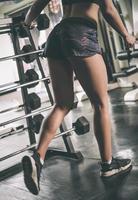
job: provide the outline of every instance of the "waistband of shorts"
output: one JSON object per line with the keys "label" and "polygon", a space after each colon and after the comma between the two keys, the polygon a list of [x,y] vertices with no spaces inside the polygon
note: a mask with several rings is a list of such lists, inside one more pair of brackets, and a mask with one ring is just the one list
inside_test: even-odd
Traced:
{"label": "waistband of shorts", "polygon": [[61,24],[70,22],[74,22],[78,23],[79,21],[79,24],[87,25],[92,28],[97,29],[97,22],[95,20],[87,18],[81,17],[69,17],[62,19],[60,23]]}

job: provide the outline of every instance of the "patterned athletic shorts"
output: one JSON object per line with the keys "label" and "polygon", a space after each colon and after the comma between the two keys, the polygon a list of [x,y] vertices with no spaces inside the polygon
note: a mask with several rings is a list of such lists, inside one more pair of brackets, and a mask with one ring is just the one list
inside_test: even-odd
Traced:
{"label": "patterned athletic shorts", "polygon": [[56,25],[50,34],[47,41],[45,46],[43,55],[46,57],[60,59],[72,57],[85,57],[92,56],[96,54],[101,54],[101,49],[98,42],[97,35],[97,26],[96,22],[85,18],[77,17],[72,17],[64,19],[60,22],[60,23]]}

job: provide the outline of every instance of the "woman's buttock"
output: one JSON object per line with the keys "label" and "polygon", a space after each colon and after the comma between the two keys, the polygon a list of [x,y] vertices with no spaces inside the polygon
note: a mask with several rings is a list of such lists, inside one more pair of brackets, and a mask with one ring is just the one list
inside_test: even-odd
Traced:
{"label": "woman's buttock", "polygon": [[99,44],[98,45],[97,32],[97,23],[93,20],[88,19],[81,17],[68,17],[70,18],[63,19],[53,30],[49,36],[46,47],[45,48],[44,56],[49,57],[57,58],[61,59],[71,57],[86,57],[94,55],[98,53],[101,54],[101,50]]}
{"label": "woman's buttock", "polygon": [[98,42],[97,35],[97,22],[99,6],[97,4],[93,3],[77,3],[75,4],[69,5],[69,7],[64,7],[64,13],[66,17],[55,27],[49,36],[46,47],[45,46],[44,56],[48,57],[63,58],[78,56],[85,57],[94,55],[97,53],[101,53],[101,50]]}

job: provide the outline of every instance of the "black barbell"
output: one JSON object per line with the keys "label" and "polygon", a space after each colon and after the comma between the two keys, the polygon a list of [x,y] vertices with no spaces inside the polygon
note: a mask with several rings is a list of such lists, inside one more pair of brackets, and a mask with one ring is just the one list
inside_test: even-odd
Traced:
{"label": "black barbell", "polygon": [[[89,133],[90,126],[88,120],[83,116],[82,116],[78,118],[74,124],[73,122],[73,128],[70,129],[61,133],[57,134],[53,139],[55,139],[61,137],[61,136],[69,134],[69,136],[71,132],[75,131],[77,134],[78,135],[83,135],[87,133],[88,131]],[[0,157],[0,161],[3,161],[14,156],[24,152],[25,151],[33,148],[37,146],[37,144],[34,144],[30,145],[22,149],[12,153],[1,158]],[[42,121],[41,122],[42,124]]]}
{"label": "black barbell", "polygon": [[[34,69],[28,69],[24,74],[25,81],[26,83],[30,83],[31,82],[39,79],[39,75],[37,73]],[[32,84],[27,86],[27,88],[31,88],[35,87],[38,83],[37,81],[36,83],[32,83]],[[16,81],[12,83],[8,83],[11,85],[12,84],[16,84],[20,83],[20,81]]]}
{"label": "black barbell", "polygon": [[[39,133],[42,122],[44,118],[45,117],[41,114],[39,114],[35,116],[32,118],[32,123],[31,127],[28,128],[32,130],[33,130],[33,133],[34,131],[37,135]],[[27,128],[29,127],[24,127],[24,125],[18,125],[20,126],[11,129],[10,131],[0,134],[0,139],[4,139],[3,138],[11,136],[16,134],[21,133],[29,129]]]}
{"label": "black barbell", "polygon": [[36,50],[34,51],[31,45],[26,45],[21,49],[21,53],[17,55],[14,55],[0,58],[0,62],[13,59],[19,59],[19,58],[23,59],[26,63],[30,63],[34,61],[37,57],[37,56],[41,56],[41,54],[42,54],[44,50],[42,49]]}
{"label": "black barbell", "polygon": [[27,130],[29,128],[25,127],[23,126],[25,125],[20,125],[20,126],[12,128],[11,129],[10,131],[5,132],[1,134],[0,135],[0,139],[2,139],[6,137],[13,136],[13,135],[21,133]]}
{"label": "black barbell", "polygon": [[[29,109],[34,110],[35,110],[41,107],[41,100],[39,96],[35,93],[32,93],[28,94],[28,104]],[[27,105],[26,103],[21,105],[15,106],[11,108],[4,109],[0,111],[0,114],[8,112],[14,110],[22,109],[25,105]]]}
{"label": "black barbell", "polygon": [[[72,128],[67,130],[68,131],[65,131],[56,135],[55,138],[61,137],[62,136],[68,133],[75,131],[77,135],[83,135],[87,133],[88,131],[89,133],[90,127],[88,120],[83,116],[79,117],[72,125]],[[37,132],[38,134],[42,123],[44,119],[43,115],[39,114],[41,115],[38,115],[34,116],[33,120],[35,124],[32,124],[32,128],[33,127],[35,131],[37,130],[36,134]]]}
{"label": "black barbell", "polygon": [[50,80],[50,77],[48,76],[49,77],[42,78],[37,80],[22,84],[18,84],[10,87],[10,86],[5,88],[4,86],[4,89],[0,89],[0,95],[6,94],[6,93],[23,87],[28,87],[28,88],[35,84],[35,85],[39,83],[40,82],[44,81],[48,81],[49,84]]}
{"label": "black barbell", "polygon": [[117,54],[117,58],[120,60],[126,60],[134,58],[138,58],[138,50],[133,50],[135,51],[122,51],[118,53]]}
{"label": "black barbell", "polygon": [[25,119],[29,117],[35,116],[40,113],[46,111],[47,111],[53,108],[53,106],[49,106],[49,107],[39,109],[31,112],[31,113],[23,115],[18,117],[5,122],[0,123],[0,127],[8,125],[8,124],[13,123],[17,121],[19,121]]}

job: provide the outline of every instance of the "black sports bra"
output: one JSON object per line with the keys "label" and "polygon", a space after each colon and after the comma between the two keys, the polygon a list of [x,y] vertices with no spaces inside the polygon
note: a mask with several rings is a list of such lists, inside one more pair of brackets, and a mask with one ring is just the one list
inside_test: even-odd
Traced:
{"label": "black sports bra", "polygon": [[95,3],[99,5],[101,1],[102,0],[62,0],[62,4],[65,5],[70,5],[78,3]]}

